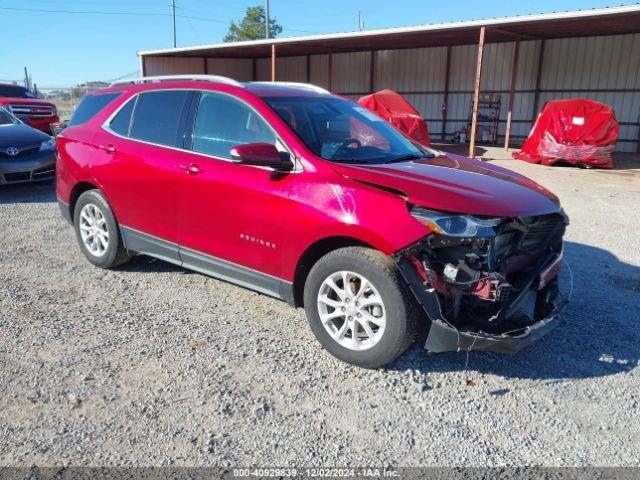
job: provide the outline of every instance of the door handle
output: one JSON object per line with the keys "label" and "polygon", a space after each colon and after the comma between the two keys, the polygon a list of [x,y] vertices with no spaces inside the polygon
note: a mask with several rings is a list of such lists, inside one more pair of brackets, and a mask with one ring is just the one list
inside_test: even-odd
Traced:
{"label": "door handle", "polygon": [[98,148],[108,153],[114,153],[116,152],[116,148],[113,145],[109,144],[107,145],[99,145]]}
{"label": "door handle", "polygon": [[203,173],[203,170],[196,164],[194,163],[190,163],[192,164],[184,165],[180,165],[179,168],[183,170],[188,174],[193,175]]}

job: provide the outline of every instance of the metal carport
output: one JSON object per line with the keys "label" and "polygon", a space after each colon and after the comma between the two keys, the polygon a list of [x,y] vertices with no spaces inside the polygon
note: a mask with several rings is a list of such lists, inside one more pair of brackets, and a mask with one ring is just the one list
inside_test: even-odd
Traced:
{"label": "metal carport", "polygon": [[[504,95],[506,108],[501,111],[498,133],[507,148],[511,140],[525,138],[543,103],[552,98],[586,97],[612,105],[621,124],[618,151],[640,151],[640,3],[629,6],[449,23],[358,32],[229,43],[139,52],[142,75],[183,74],[222,74],[244,81],[261,80],[302,81],[318,84],[336,93],[354,98],[384,88],[392,88],[408,98],[428,121],[431,134],[446,140],[467,123],[466,113],[472,100],[481,93]],[[472,129],[470,155],[474,153],[475,140]],[[472,117],[475,124],[477,116],[474,111]]]}

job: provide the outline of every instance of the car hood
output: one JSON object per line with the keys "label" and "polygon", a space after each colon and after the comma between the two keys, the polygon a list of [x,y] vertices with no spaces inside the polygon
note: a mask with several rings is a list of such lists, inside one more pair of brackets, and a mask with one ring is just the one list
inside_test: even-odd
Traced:
{"label": "car hood", "polygon": [[17,124],[15,125],[4,125],[0,126],[0,148],[16,147],[28,145],[34,145],[42,142],[52,137],[25,124]]}
{"label": "car hood", "polygon": [[410,203],[439,210],[460,213],[505,217],[532,216],[558,212],[560,209],[557,197],[543,187],[525,177],[496,165],[456,155],[440,152],[435,158],[391,164],[372,165],[356,164],[334,164],[335,171],[352,180],[397,192],[405,196]]}

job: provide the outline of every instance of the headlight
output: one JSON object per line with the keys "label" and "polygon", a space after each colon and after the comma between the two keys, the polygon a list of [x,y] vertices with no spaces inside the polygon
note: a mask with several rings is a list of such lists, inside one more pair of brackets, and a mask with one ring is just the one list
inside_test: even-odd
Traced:
{"label": "headlight", "polygon": [[501,222],[500,218],[483,219],[468,215],[464,215],[437,211],[419,207],[415,207],[411,209],[411,215],[435,233],[453,237],[492,237],[496,235],[496,228]]}
{"label": "headlight", "polygon": [[51,138],[41,143],[39,151],[50,151],[55,150],[56,146],[56,142],[54,138]]}

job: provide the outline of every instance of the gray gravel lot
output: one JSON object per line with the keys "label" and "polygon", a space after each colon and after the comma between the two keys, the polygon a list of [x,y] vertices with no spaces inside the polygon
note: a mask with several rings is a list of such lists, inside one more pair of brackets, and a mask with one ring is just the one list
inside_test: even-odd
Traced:
{"label": "gray gravel lot", "polygon": [[572,222],[567,235],[566,254],[574,275],[574,295],[559,329],[514,357],[472,351],[468,370],[478,386],[465,386],[465,354],[428,355],[418,344],[386,370],[368,371],[342,364],[325,353],[310,334],[303,312],[271,298],[142,256],[115,272],[93,268],[79,252],[71,227],[59,216],[52,185],[0,188],[0,465],[185,466],[255,466],[598,465],[640,465],[640,162],[612,172],[535,166],[507,160],[497,162],[534,178],[559,195]]}

